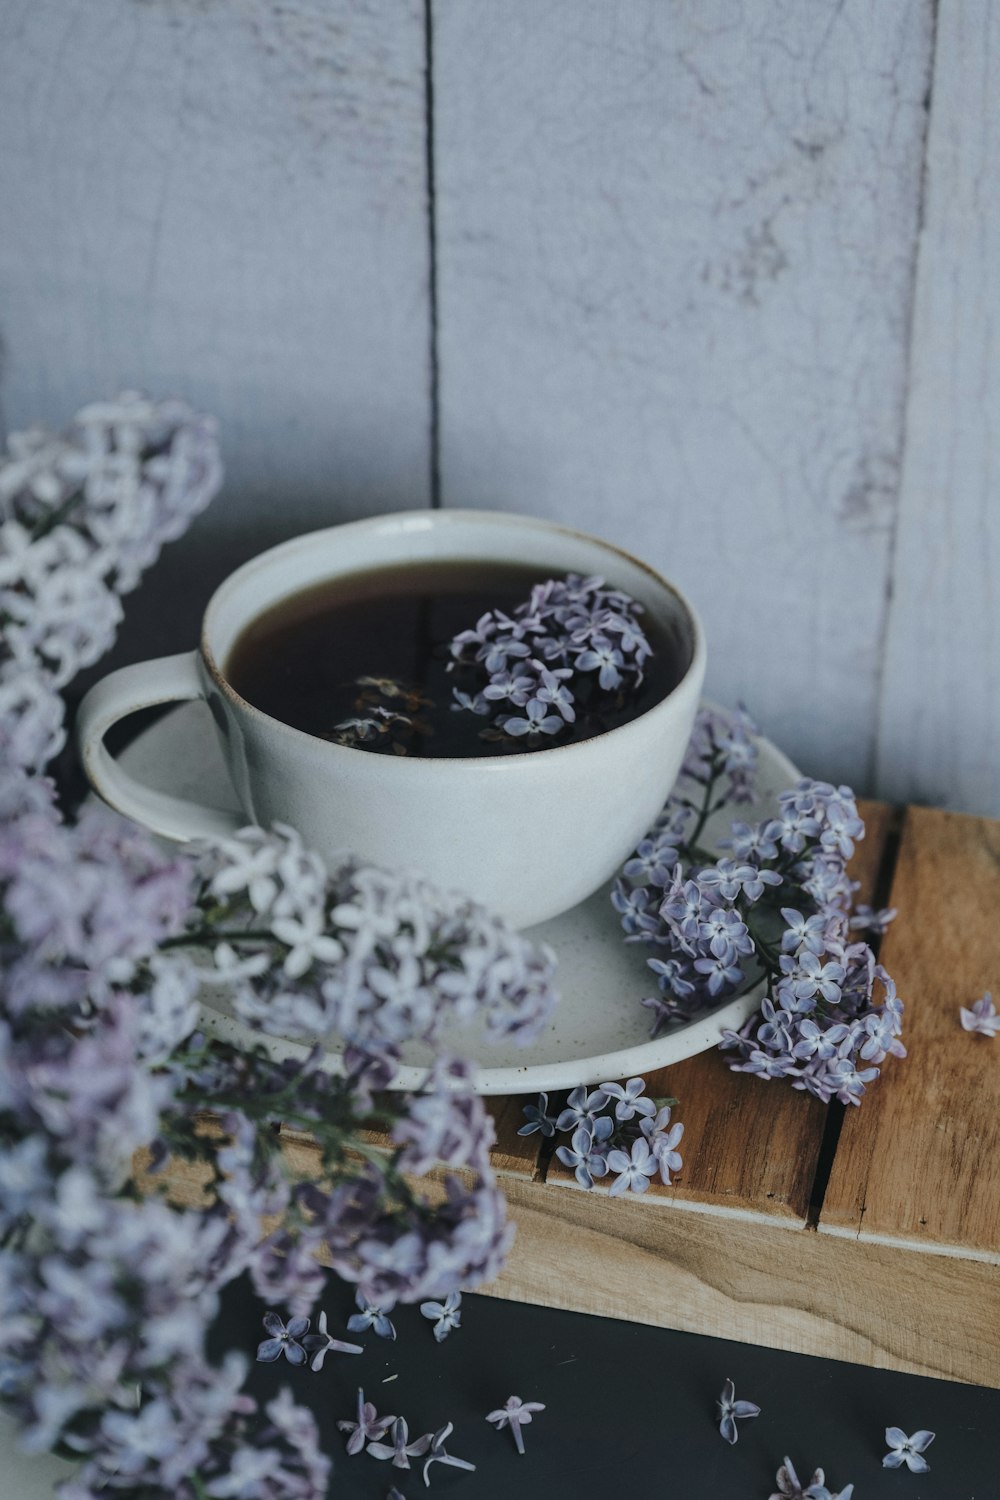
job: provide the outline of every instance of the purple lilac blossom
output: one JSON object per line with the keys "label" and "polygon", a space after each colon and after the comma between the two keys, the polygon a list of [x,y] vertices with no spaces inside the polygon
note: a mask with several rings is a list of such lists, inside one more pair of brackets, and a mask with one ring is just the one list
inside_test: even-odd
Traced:
{"label": "purple lilac blossom", "polygon": [[754,1403],[744,1400],[736,1400],[733,1380],[727,1378],[717,1404],[720,1433],[727,1443],[736,1444],[738,1437],[737,1420],[756,1418],[760,1413],[760,1408]]}
{"label": "purple lilac blossom", "polygon": [[585,1124],[577,1127],[573,1133],[570,1147],[562,1145],[556,1148],[556,1155],[562,1164],[574,1170],[576,1180],[580,1186],[587,1190],[593,1189],[594,1179],[606,1175],[609,1169],[606,1146],[602,1150],[602,1144],[596,1132],[599,1126],[606,1142],[611,1133],[612,1122],[605,1117],[594,1122],[593,1128]]}
{"label": "purple lilac blossom", "polygon": [[548,1115],[548,1094],[543,1092],[539,1094],[537,1104],[529,1104],[522,1107],[522,1112],[526,1123],[519,1127],[517,1134],[523,1136],[527,1136],[536,1132],[547,1138],[554,1134],[556,1123],[555,1119]]}
{"label": "purple lilac blossom", "polygon": [[282,1355],[293,1365],[304,1365],[307,1361],[307,1352],[301,1341],[308,1332],[310,1320],[304,1317],[292,1318],[287,1326],[276,1312],[269,1312],[264,1316],[263,1323],[269,1337],[258,1345],[256,1357],[258,1361],[274,1362]]}
{"label": "purple lilac blossom", "polygon": [[[863,829],[850,788],[805,779],[778,796],[778,816],[769,815],[756,825],[738,819],[723,844],[733,855],[717,858],[699,843],[705,819],[726,801],[752,800],[753,728],[741,713],[730,731],[728,718],[713,710],[699,715],[679,787],[615,883],[611,900],[621,919],[626,941],[646,943],[652,951],[648,963],[661,992],[640,1002],[651,1013],[653,1037],[718,1005],[760,979],[765,983],[761,1009],[738,1031],[724,1030],[721,1046],[734,1054],[729,1066],[765,1079],[781,1078],[821,1099],[856,1105],[888,1056],[905,1057],[901,1034],[902,1006],[892,980],[866,943],[853,939],[850,906],[855,888],[845,869]],[[892,916],[862,908],[863,926],[880,933]],[[719,785],[735,765],[737,782],[719,793]],[[661,854],[655,842],[669,829],[671,843]]]}
{"label": "purple lilac blossom", "polygon": [[854,1489],[853,1483],[849,1484],[836,1495],[825,1485],[825,1476],[823,1468],[817,1468],[808,1482],[804,1485],[800,1481],[790,1458],[785,1457],[776,1477],[779,1490],[772,1493],[770,1500],[852,1500]]}
{"label": "purple lilac blossom", "polygon": [[497,609],[481,616],[475,627],[457,634],[450,644],[452,670],[457,670],[474,691],[453,688],[453,709],[491,716],[483,735],[493,738],[512,738],[544,743],[576,721],[579,709],[599,723],[601,714],[642,682],[643,668],[652,651],[638,621],[643,607],[622,592],[605,588],[603,579],[569,574],[565,580],[549,579],[533,588],[530,598],[507,615]]}
{"label": "purple lilac blossom", "polygon": [[366,1443],[380,1440],[396,1420],[395,1414],[379,1417],[373,1404],[365,1400],[363,1389],[359,1388],[357,1394],[356,1420],[339,1420],[337,1425],[340,1430],[349,1433],[346,1448],[348,1455],[354,1456],[364,1451]]}
{"label": "purple lilac blossom", "polygon": [[614,1112],[616,1119],[623,1122],[630,1120],[635,1116],[653,1116],[656,1111],[655,1102],[645,1094],[645,1081],[640,1077],[629,1078],[624,1086],[616,1082],[605,1082],[600,1085],[600,1091],[609,1100],[615,1100]]}
{"label": "purple lilac blossom", "polygon": [[537,1402],[523,1402],[519,1396],[512,1395],[507,1400],[504,1406],[493,1411],[487,1415],[486,1420],[495,1425],[499,1432],[506,1426],[510,1428],[518,1451],[522,1455],[526,1452],[521,1428],[532,1421],[532,1413],[545,1410],[544,1404]]}
{"label": "purple lilac blossom", "polygon": [[385,1306],[372,1303],[359,1291],[354,1298],[359,1311],[348,1318],[347,1327],[349,1331],[358,1333],[365,1332],[371,1329],[378,1337],[394,1341],[397,1335],[394,1325],[388,1315],[392,1308],[392,1303]]}
{"label": "purple lilac blossom", "polygon": [[908,1437],[900,1428],[891,1426],[885,1430],[885,1441],[890,1451],[883,1457],[883,1467],[893,1469],[901,1467],[904,1463],[912,1473],[926,1473],[930,1467],[923,1455],[927,1448],[935,1437],[935,1433],[927,1430],[920,1430]]}
{"label": "purple lilac blossom", "polygon": [[643,1192],[657,1173],[666,1186],[672,1183],[671,1173],[679,1171],[684,1163],[677,1149],[685,1129],[681,1123],[671,1124],[671,1107],[677,1100],[653,1100],[644,1094],[645,1082],[639,1077],[623,1083],[607,1082],[590,1092],[583,1085],[572,1091],[556,1122],[556,1130],[571,1135],[570,1143],[557,1145],[555,1155],[562,1164],[573,1171],[578,1184],[586,1190],[593,1190],[596,1180],[614,1172],[616,1178],[609,1191],[615,1197],[627,1191]]}
{"label": "purple lilac blossom", "polygon": [[560,1131],[575,1131],[580,1125],[588,1125],[592,1127],[598,1113],[608,1103],[608,1096],[601,1088],[589,1092],[585,1086],[579,1086],[569,1093],[565,1107],[559,1114],[555,1121],[555,1127]]}
{"label": "purple lilac blossom", "polygon": [[452,1330],[461,1327],[461,1293],[453,1292],[446,1297],[443,1303],[431,1300],[420,1304],[420,1312],[426,1318],[432,1321],[434,1338],[440,1344]]}
{"label": "purple lilac blossom", "polygon": [[632,1142],[630,1152],[620,1148],[611,1149],[607,1156],[607,1165],[610,1172],[617,1175],[609,1190],[609,1196],[618,1196],[628,1191],[640,1194],[648,1189],[650,1179],[659,1171],[659,1163],[646,1138],[642,1136]]}
{"label": "purple lilac blossom", "polygon": [[1000,1017],[995,1008],[991,993],[987,991],[968,1008],[963,1006],[959,1011],[962,1028],[970,1032],[975,1032],[992,1039],[1000,1030]]}
{"label": "purple lilac blossom", "polygon": [[427,1457],[423,1466],[423,1478],[425,1486],[430,1487],[429,1471],[432,1464],[436,1462],[449,1466],[473,1472],[477,1466],[448,1453],[445,1444],[453,1429],[453,1423],[449,1422],[432,1435]]}
{"label": "purple lilac blossom", "polygon": [[428,1433],[410,1442],[407,1421],[401,1417],[396,1417],[387,1434],[391,1439],[390,1444],[379,1441],[369,1441],[366,1452],[378,1460],[390,1460],[395,1468],[407,1469],[411,1467],[409,1461],[410,1457],[422,1457],[430,1446],[433,1434]]}
{"label": "purple lilac blossom", "polygon": [[315,1372],[321,1370],[327,1354],[334,1352],[358,1354],[364,1353],[362,1346],[335,1339],[329,1334],[327,1326],[327,1316],[324,1310],[319,1312],[316,1333],[306,1333],[301,1339],[301,1343],[308,1356],[311,1370]]}

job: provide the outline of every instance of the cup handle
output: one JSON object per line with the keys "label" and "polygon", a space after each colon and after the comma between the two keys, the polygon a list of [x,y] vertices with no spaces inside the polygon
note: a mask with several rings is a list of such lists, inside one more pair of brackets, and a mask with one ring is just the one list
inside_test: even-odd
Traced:
{"label": "cup handle", "polygon": [[122,769],[104,745],[104,737],[113,724],[141,709],[165,703],[206,698],[199,673],[197,652],[187,652],[117,669],[91,688],[78,708],[77,739],[84,769],[94,789],[108,805],[159,835],[181,842],[228,837],[247,822],[241,814],[202,805],[149,788]]}

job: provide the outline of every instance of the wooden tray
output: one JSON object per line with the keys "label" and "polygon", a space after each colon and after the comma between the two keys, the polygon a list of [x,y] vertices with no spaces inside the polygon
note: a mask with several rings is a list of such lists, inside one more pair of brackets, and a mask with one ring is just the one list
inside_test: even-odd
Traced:
{"label": "wooden tray", "polygon": [[[518,1137],[523,1099],[490,1099],[498,1131],[494,1162],[519,1230],[506,1270],[487,1291],[498,1296],[1000,1388],[1000,1043],[961,1030],[957,1009],[990,988],[1000,993],[1000,823],[916,808],[899,815],[882,804],[863,804],[867,830],[852,871],[862,883],[859,899],[899,907],[881,954],[904,999],[907,1060],[890,1059],[859,1109],[824,1105],[784,1084],[732,1073],[716,1050],[649,1075],[649,1092],[680,1099],[674,1118],[684,1119],[683,1172],[675,1185],[617,1199],[580,1189],[537,1136]],[[288,1155],[299,1172],[316,1171],[316,1150],[307,1136],[283,1129]]]}

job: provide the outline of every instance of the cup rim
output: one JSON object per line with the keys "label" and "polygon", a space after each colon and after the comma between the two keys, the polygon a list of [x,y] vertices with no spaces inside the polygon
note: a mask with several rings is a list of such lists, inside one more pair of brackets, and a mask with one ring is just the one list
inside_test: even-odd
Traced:
{"label": "cup rim", "polygon": [[[201,658],[214,684],[235,708],[272,730],[291,737],[291,743],[319,746],[332,755],[352,757],[350,763],[358,767],[358,756],[368,761],[376,759],[394,767],[422,768],[421,775],[441,774],[430,768],[490,767],[537,763],[539,755],[579,755],[598,742],[604,743],[663,711],[695,680],[700,688],[706,662],[705,633],[697,611],[680,588],[655,568],[617,544],[587,532],[545,518],[513,512],[451,507],[435,509],[386,512],[296,535],[255,555],[230,573],[213,592],[203,613],[199,644]],[[369,751],[328,741],[288,724],[253,705],[239,693],[224,674],[207,640],[213,615],[228,590],[237,586],[261,566],[317,544],[318,540],[349,529],[356,534],[369,530],[375,532],[389,521],[426,520],[428,529],[460,521],[502,525],[512,523],[594,544],[647,574],[655,584],[673,597],[690,628],[692,644],[690,659],[682,676],[667,693],[640,714],[611,729],[570,744],[541,746],[530,752],[468,756],[401,757],[375,756]]]}

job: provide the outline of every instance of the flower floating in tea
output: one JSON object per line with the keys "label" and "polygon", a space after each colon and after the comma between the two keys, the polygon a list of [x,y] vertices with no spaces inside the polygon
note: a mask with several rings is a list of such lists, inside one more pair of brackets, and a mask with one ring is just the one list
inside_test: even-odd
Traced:
{"label": "flower floating in tea", "polygon": [[335,743],[353,747],[371,748],[378,742],[390,746],[394,754],[405,755],[412,753],[414,736],[425,736],[433,733],[430,724],[419,716],[419,711],[433,706],[432,701],[418,690],[393,679],[363,675],[353,680],[360,691],[354,703],[356,714],[337,723],[326,737]]}
{"label": "flower floating in tea", "polygon": [[622,591],[605,588],[603,578],[570,574],[563,580],[549,579],[534,586],[528,599],[509,614],[492,609],[481,616],[474,627],[461,632],[451,641],[452,665],[465,685],[453,689],[453,708],[490,719],[482,737],[544,743],[583,717],[591,734],[610,726],[609,715],[624,708],[643,678],[643,669],[653,650],[638,620],[643,607]]}

